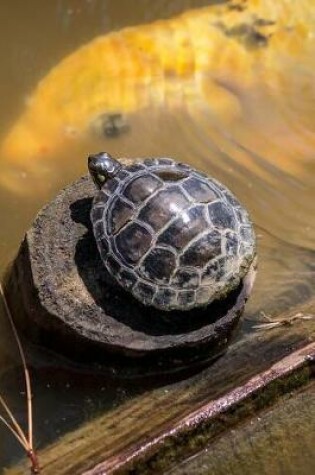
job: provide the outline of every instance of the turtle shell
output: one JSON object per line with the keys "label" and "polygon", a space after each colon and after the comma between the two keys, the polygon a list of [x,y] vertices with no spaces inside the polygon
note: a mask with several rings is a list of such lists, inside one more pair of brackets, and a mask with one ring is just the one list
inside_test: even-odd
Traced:
{"label": "turtle shell", "polygon": [[98,248],[102,259],[109,272],[123,288],[129,291],[144,304],[168,311],[176,309],[186,310],[207,305],[214,300],[223,298],[238,285],[249,269],[255,255],[255,238],[253,228],[247,212],[231,192],[217,181],[185,164],[178,163],[169,158],[148,159],[122,168],[114,178],[109,179],[95,197],[91,213],[91,218]]}

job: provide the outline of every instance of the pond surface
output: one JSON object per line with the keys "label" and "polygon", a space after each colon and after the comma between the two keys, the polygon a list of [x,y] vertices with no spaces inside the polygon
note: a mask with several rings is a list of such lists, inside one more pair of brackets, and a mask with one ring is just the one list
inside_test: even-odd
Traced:
{"label": "pond surface", "polygon": [[[131,8],[129,0],[62,0],[21,2],[15,0],[1,4],[2,25],[0,46],[2,62],[0,87],[2,100],[0,115],[0,218],[0,271],[2,275],[17,251],[19,243],[37,211],[65,185],[86,172],[86,155],[92,151],[105,150],[118,157],[170,156],[196,166],[225,183],[250,211],[257,230],[261,265],[259,277],[238,338],[253,330],[247,320],[257,318],[261,309],[274,315],[305,300],[307,284],[314,281],[315,253],[315,19],[306,12],[311,0],[298,2],[296,16],[283,16],[277,25],[275,18],[283,12],[270,10],[270,19],[235,9],[231,18],[231,10],[218,10],[221,1],[190,1],[138,0]],[[29,348],[29,357],[32,363],[36,410],[35,419],[37,445],[42,447],[97,414],[147,389],[130,381],[108,381],[102,377],[67,369],[60,358]],[[146,44],[149,29],[120,36],[106,44],[98,62],[105,64],[101,98],[97,101],[95,97],[99,92],[96,79],[103,68],[96,68],[97,58],[85,70],[86,52],[79,54],[75,67],[62,70],[61,60],[96,37],[126,27],[171,17],[191,8],[196,11],[168,25],[158,24],[153,31],[161,52]],[[25,421],[23,382],[18,359],[3,312],[0,321],[0,393],[4,394],[20,420]],[[56,86],[49,95],[57,98],[64,93],[67,98],[54,109],[49,101],[34,108],[31,119],[23,114],[27,104],[37,103],[36,85],[54,67],[56,72]],[[17,461],[23,454],[6,430],[0,427],[0,468]],[[34,153],[27,135],[15,135],[7,147],[8,135],[20,118],[43,142],[42,148]],[[151,54],[159,56],[158,68],[146,73]],[[95,83],[95,88],[76,87],[81,72],[88,84]],[[63,142],[55,133],[55,123],[63,126]],[[141,40],[146,51],[146,58],[136,56]],[[183,38],[184,52],[177,49],[179,38]],[[212,24],[208,34],[202,34],[205,25]],[[53,83],[43,81],[43,89]]]}

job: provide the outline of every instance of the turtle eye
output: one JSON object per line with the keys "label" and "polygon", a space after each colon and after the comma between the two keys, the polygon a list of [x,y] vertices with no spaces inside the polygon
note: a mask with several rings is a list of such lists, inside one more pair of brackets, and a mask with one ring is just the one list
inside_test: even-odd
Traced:
{"label": "turtle eye", "polygon": [[97,181],[100,183],[104,183],[106,179],[106,177],[102,174],[97,174]]}

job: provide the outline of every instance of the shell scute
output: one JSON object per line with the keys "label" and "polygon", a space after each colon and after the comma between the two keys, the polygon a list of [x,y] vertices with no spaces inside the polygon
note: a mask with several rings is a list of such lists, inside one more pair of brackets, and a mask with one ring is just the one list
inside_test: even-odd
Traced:
{"label": "shell scute", "polygon": [[205,286],[201,287],[199,287],[196,291],[196,304],[202,306],[208,303],[209,303],[209,299],[210,293],[209,288]]}
{"label": "shell scute", "polygon": [[249,241],[252,239],[253,239],[253,231],[251,227],[249,226],[244,226],[244,225],[240,227],[240,238],[241,236],[242,240]]}
{"label": "shell scute", "polygon": [[202,268],[212,259],[221,253],[221,235],[217,230],[212,230],[203,235],[191,244],[180,257],[180,264],[182,265],[193,266]]}
{"label": "shell scute", "polygon": [[112,254],[108,254],[106,262],[107,262],[107,266],[112,274],[114,274],[114,275],[118,273],[120,269],[120,265],[117,259],[114,258]]}
{"label": "shell scute", "polygon": [[[234,207],[240,207],[240,203],[237,199],[232,193],[225,189],[224,188],[224,193],[223,191],[224,196],[226,199],[226,201]],[[222,186],[221,187],[222,189]]]}
{"label": "shell scute", "polygon": [[128,166],[126,169],[128,172],[135,173],[141,171],[145,169],[145,165],[140,163],[134,163],[134,164]]}
{"label": "shell scute", "polygon": [[165,284],[169,283],[170,278],[176,267],[176,257],[174,253],[170,250],[165,248],[154,247],[145,258],[142,264],[141,269],[141,274],[151,281]]}
{"label": "shell scute", "polygon": [[224,202],[218,201],[208,205],[208,211],[210,220],[215,227],[221,229],[234,229],[237,227],[237,223],[232,206],[227,206]]}
{"label": "shell scute", "polygon": [[176,291],[170,288],[167,288],[163,287],[165,288],[160,288],[155,295],[152,302],[156,307],[161,308],[172,308],[176,305],[177,301],[177,295]]}
{"label": "shell scute", "polygon": [[186,268],[179,268],[176,272],[172,280],[172,284],[184,289],[189,288],[193,289],[198,287],[200,283],[200,277],[199,273],[196,269]]}
{"label": "shell scute", "polygon": [[186,290],[188,291],[180,291],[178,294],[177,300],[179,305],[185,307],[189,307],[193,305],[195,303],[196,295],[195,291],[191,290]]}
{"label": "shell scute", "polygon": [[103,219],[99,220],[94,222],[94,234],[97,241],[98,241],[104,237],[105,236],[105,232],[104,223]]}
{"label": "shell scute", "polygon": [[108,218],[108,228],[110,233],[115,234],[129,221],[131,220],[134,213],[134,209],[129,203],[125,201],[119,196],[114,198],[109,208],[108,213],[109,217]]}
{"label": "shell scute", "polygon": [[96,206],[94,207],[93,207],[91,216],[94,222],[99,221],[103,219],[104,213],[104,206]]}
{"label": "shell scute", "polygon": [[179,250],[186,246],[195,237],[209,228],[209,223],[206,218],[205,210],[203,205],[196,205],[182,212],[179,217],[172,221],[159,237],[157,241],[158,244],[163,243],[171,246]]}
{"label": "shell scute", "polygon": [[146,305],[150,304],[152,302],[155,292],[155,288],[151,285],[142,282],[138,282],[135,286],[133,290],[135,296],[139,298],[139,300]]}
{"label": "shell scute", "polygon": [[126,187],[123,194],[127,199],[136,204],[143,202],[146,198],[153,194],[156,190],[162,186],[162,181],[152,175],[147,174],[145,175],[141,175],[133,179]]}
{"label": "shell scute", "polygon": [[195,201],[202,203],[208,203],[215,200],[219,197],[212,188],[206,183],[198,177],[193,176],[184,181],[182,186],[189,194]]}
{"label": "shell scute", "polygon": [[226,271],[225,267],[226,261],[223,257],[219,257],[210,261],[210,262],[205,269],[203,273],[203,281],[218,282],[224,275]]}
{"label": "shell scute", "polygon": [[225,252],[223,252],[224,255],[229,256],[237,256],[238,252],[239,242],[237,234],[231,231],[227,231],[225,235],[226,239],[225,242]]}
{"label": "shell scute", "polygon": [[[104,208],[106,205],[110,197],[111,196],[107,193],[106,193],[104,189],[103,189],[99,191],[99,192],[95,197],[93,201],[93,205],[92,212],[93,213],[94,208],[99,207],[100,207]],[[92,219],[93,221],[93,216]]]}
{"label": "shell scute", "polygon": [[103,236],[99,241],[99,245],[102,257],[105,259],[108,253],[110,248],[109,241],[107,238],[108,237]]}
{"label": "shell scute", "polygon": [[136,264],[147,251],[150,247],[152,240],[152,236],[147,229],[142,226],[138,223],[132,222],[122,229],[122,230],[116,237],[115,241],[116,247],[122,258],[124,260],[129,264]]}
{"label": "shell scute", "polygon": [[121,269],[118,275],[118,278],[120,283],[125,289],[129,290],[136,284],[137,280],[135,273],[129,270],[125,269]]}
{"label": "shell scute", "polygon": [[156,231],[160,230],[164,226],[178,213],[186,207],[189,203],[188,199],[187,199],[179,188],[175,186],[170,186],[165,189],[159,191],[150,199],[146,203],[139,213],[139,219],[147,223]]}
{"label": "shell scute", "polygon": [[102,192],[106,193],[107,191],[107,195],[109,195],[113,194],[118,187],[120,183],[118,179],[114,178],[110,180],[106,181],[102,189]]}

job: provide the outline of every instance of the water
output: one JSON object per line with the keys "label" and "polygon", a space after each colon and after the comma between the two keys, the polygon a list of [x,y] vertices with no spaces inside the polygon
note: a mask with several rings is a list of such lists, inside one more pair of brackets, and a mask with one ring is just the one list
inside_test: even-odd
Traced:
{"label": "water", "polygon": [[[183,77],[162,66],[160,73],[144,83],[136,77],[114,73],[105,84],[115,99],[110,109],[91,118],[89,132],[67,141],[64,147],[56,147],[39,159],[27,157],[27,151],[11,157],[2,154],[0,201],[0,270],[1,274],[15,254],[19,243],[38,209],[62,187],[86,171],[86,156],[89,151],[106,150],[115,156],[171,156],[190,163],[214,176],[230,187],[250,211],[256,226],[259,239],[261,268],[253,297],[245,315],[254,318],[262,308],[276,314],[303,301],[309,285],[314,277],[315,221],[315,162],[314,158],[315,130],[314,45],[315,31],[314,24],[309,25],[301,48],[284,45],[268,57],[272,65],[256,62],[251,77],[239,57],[232,74],[195,65],[193,74]],[[0,47],[2,60],[0,88],[2,103],[0,114],[0,137],[4,138],[23,110],[39,80],[64,57],[95,37],[122,28],[172,16],[187,9],[222,3],[218,1],[138,1],[131,9],[129,1],[88,0],[80,2],[65,0],[19,2],[15,1],[1,5],[2,26]],[[37,442],[42,447],[101,411],[120,403],[145,388],[137,388],[130,382],[104,382],[104,378],[65,369],[61,361],[52,359],[33,349],[31,355],[36,396]],[[18,358],[3,317],[0,322],[0,386],[21,420],[25,420],[21,376],[16,367]],[[21,457],[20,450],[4,429],[0,428],[0,467]],[[188,37],[188,47],[196,63],[200,48],[194,50],[198,37],[191,34],[193,24],[186,28],[179,22],[178,29]],[[215,66],[229,53],[229,46],[219,44],[218,49],[204,48],[209,55],[218,55]],[[42,117],[44,136],[49,128],[50,113],[47,109],[47,116]],[[91,101],[87,92],[79,109],[77,115],[84,114],[83,107]],[[72,134],[71,124],[64,123],[67,133]],[[251,325],[244,325],[243,332],[251,332]],[[170,37],[166,49],[172,51]],[[132,94],[137,100],[130,106]],[[250,54],[261,54],[259,49]]]}

